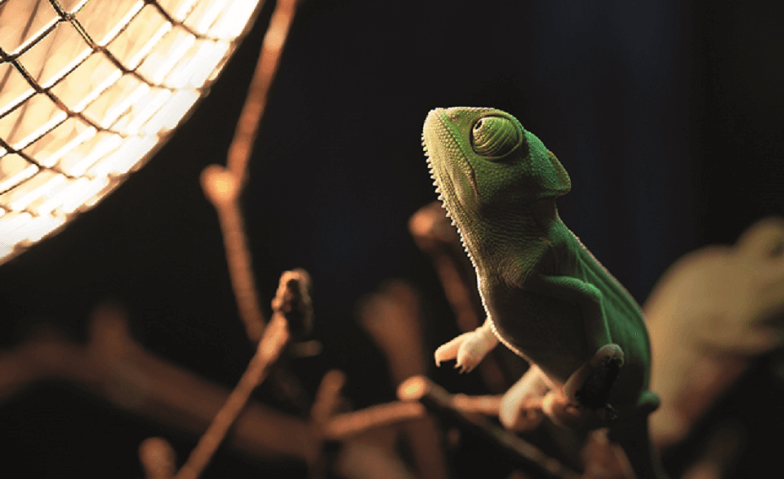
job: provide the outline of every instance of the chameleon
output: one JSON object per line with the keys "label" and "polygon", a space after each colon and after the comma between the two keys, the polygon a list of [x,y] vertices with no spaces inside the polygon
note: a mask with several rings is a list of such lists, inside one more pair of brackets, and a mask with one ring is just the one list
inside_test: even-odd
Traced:
{"label": "chameleon", "polygon": [[589,430],[607,427],[613,440],[622,445],[638,477],[662,477],[659,465],[649,452],[647,417],[659,404],[657,396],[648,389],[651,361],[650,342],[640,306],[560,219],[555,200],[571,190],[571,179],[555,155],[511,114],[492,108],[457,107],[431,109],[423,126],[422,142],[432,178],[443,207],[460,234],[461,241],[476,271],[477,285],[487,319],[476,330],[462,334],[435,350],[436,363],[454,359],[461,372],[471,371],[500,342],[529,363],[531,368],[502,397],[499,419],[508,428],[519,430],[534,428],[542,418],[525,413],[528,404],[539,404],[542,412],[559,425],[576,430]]}

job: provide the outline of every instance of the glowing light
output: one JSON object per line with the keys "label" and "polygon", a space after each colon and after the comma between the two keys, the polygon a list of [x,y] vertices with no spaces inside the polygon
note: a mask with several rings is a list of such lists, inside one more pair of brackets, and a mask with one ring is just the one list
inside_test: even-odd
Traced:
{"label": "glowing light", "polygon": [[36,242],[66,222],[65,218],[46,215],[36,216],[36,217],[17,230],[13,239],[26,244],[31,244]]}
{"label": "glowing light", "polygon": [[152,49],[171,28],[171,24],[150,4],[145,7],[114,40],[108,44],[108,51],[129,70],[135,69]]}
{"label": "glowing light", "polygon": [[170,91],[163,89],[155,89],[151,90],[133,106],[133,110],[131,115],[125,117],[130,120],[124,128],[125,132],[132,135],[136,135],[143,124],[148,120],[161,108],[172,95]]}
{"label": "glowing light", "polygon": [[177,21],[181,21],[185,19],[188,13],[191,11],[196,0],[159,0],[161,5],[168,9],[167,11],[174,12],[173,16]]}
{"label": "glowing light", "polygon": [[208,29],[213,23],[219,14],[221,9],[227,6],[226,2],[219,0],[200,1],[189,17],[185,19],[185,24],[190,27],[201,33],[208,33]]}
{"label": "glowing light", "polygon": [[239,188],[238,181],[232,173],[217,165],[211,165],[203,170],[201,180],[206,194],[210,197],[211,201],[217,204],[225,204],[236,199]]}
{"label": "glowing light", "polygon": [[428,389],[427,382],[422,377],[414,376],[401,383],[398,387],[398,398],[404,401],[412,401],[417,400],[424,396]]}
{"label": "glowing light", "polygon": [[[2,17],[4,21],[0,23],[0,44],[6,53],[14,54],[38,39],[41,35],[45,35],[46,30],[58,22],[58,15],[53,9],[41,4],[46,2],[23,0],[8,0],[3,4]],[[25,24],[25,28],[18,27]]]}
{"label": "glowing light", "polygon": [[94,180],[90,180],[84,177],[79,179],[71,186],[68,197],[64,199],[62,206],[59,208],[59,212],[66,215],[72,213],[93,198],[97,196],[110,185],[108,178],[102,178]]}
{"label": "glowing light", "polygon": [[29,222],[33,217],[31,214],[26,212],[18,213],[11,212],[3,215],[1,219],[4,221],[0,224],[0,237],[4,237],[4,241],[10,241],[10,239],[6,240],[9,236]]}
{"label": "glowing light", "polygon": [[39,158],[38,163],[44,167],[51,168],[64,156],[75,148],[80,144],[88,140],[95,135],[96,129],[88,125],[76,118],[70,118],[43,136],[37,141],[23,151],[33,159]]}
{"label": "glowing light", "polygon": [[86,171],[96,162],[118,148],[123,143],[123,138],[119,135],[101,131],[86,142],[65,155],[63,157],[57,165],[59,169],[69,176],[78,177],[85,175]]}
{"label": "glowing light", "polygon": [[0,76],[3,80],[3,86],[0,90],[0,115],[4,115],[12,109],[35,93],[33,88],[13,65],[8,63],[0,63]]}
{"label": "glowing light", "polygon": [[38,93],[0,119],[0,132],[5,132],[3,139],[13,148],[19,150],[23,148],[63,121],[67,117],[66,113],[59,109],[55,103],[45,95]]}
{"label": "glowing light", "polygon": [[216,78],[260,4],[255,0],[4,0],[0,12],[0,264],[65,225],[69,219],[100,201],[128,176],[146,162],[159,143],[166,140]]}
{"label": "glowing light", "polygon": [[91,52],[90,47],[80,34],[70,24],[58,23],[51,32],[33,45],[19,57],[19,61],[28,73],[44,88],[48,88],[61,79],[71,70],[84,60]]}
{"label": "glowing light", "polygon": [[104,177],[110,175],[121,175],[126,173],[154,147],[157,143],[156,137],[133,137],[126,141],[114,152],[100,161],[87,172],[94,177]]}
{"label": "glowing light", "polygon": [[4,192],[16,186],[31,177],[40,169],[17,154],[11,154],[0,158],[0,192]]}
{"label": "glowing light", "polygon": [[154,83],[161,84],[168,75],[171,70],[186,54],[195,41],[195,36],[188,33],[183,28],[180,28],[169,31],[163,40],[156,45],[139,69],[140,74],[149,78]]}
{"label": "glowing light", "polygon": [[24,211],[32,203],[36,200],[45,196],[54,188],[64,181],[65,176],[49,170],[42,170],[29,180],[8,192],[0,196],[0,204],[13,211]]}
{"label": "glowing light", "polygon": [[189,111],[190,107],[198,98],[198,93],[188,90],[182,90],[175,94],[172,98],[168,99],[162,107],[143,127],[143,133],[151,135],[155,132],[170,130],[176,127],[185,114]]}
{"label": "glowing light", "polygon": [[144,0],[117,0],[112,2],[102,1],[94,1],[85,6],[81,11],[77,12],[77,20],[98,45],[104,46],[121,32],[144,6]]}
{"label": "glowing light", "polygon": [[224,39],[232,38],[234,25],[246,18],[251,14],[254,7],[254,2],[250,1],[238,1],[225,8],[220,13],[220,17],[210,30],[210,35],[217,38]]}

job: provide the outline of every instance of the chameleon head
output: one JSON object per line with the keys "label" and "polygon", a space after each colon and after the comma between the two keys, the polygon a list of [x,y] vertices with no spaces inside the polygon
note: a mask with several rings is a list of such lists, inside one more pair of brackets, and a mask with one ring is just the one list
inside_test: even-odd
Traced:
{"label": "chameleon head", "polygon": [[538,199],[560,196],[568,192],[571,186],[569,176],[556,158],[535,135],[525,130],[515,117],[500,110],[489,108],[454,107],[445,109],[437,108],[428,113],[423,130],[423,144],[437,189],[446,209],[461,231],[465,225],[470,227],[494,212],[513,212]]}

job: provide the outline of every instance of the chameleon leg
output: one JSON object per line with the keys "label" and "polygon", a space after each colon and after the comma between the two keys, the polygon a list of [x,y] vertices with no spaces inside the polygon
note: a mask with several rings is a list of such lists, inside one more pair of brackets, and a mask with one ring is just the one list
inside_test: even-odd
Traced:
{"label": "chameleon leg", "polygon": [[499,412],[499,420],[506,428],[515,431],[521,431],[532,430],[538,426],[543,416],[541,405],[542,399],[549,389],[541,371],[536,365],[532,365],[528,370],[502,397]]}
{"label": "chameleon leg", "polygon": [[577,400],[584,405],[595,408],[603,407],[606,402],[606,398],[616,378],[618,371],[624,362],[624,353],[618,344],[606,344],[598,350],[590,361],[586,363],[568,378],[564,386],[564,392],[568,398]]}
{"label": "chameleon leg", "polygon": [[474,369],[491,350],[498,344],[498,340],[492,331],[491,323],[487,319],[484,324],[473,331],[466,333],[460,335],[448,342],[438,348],[434,354],[436,363],[439,367],[442,361],[456,359],[455,368],[459,368],[461,372],[469,372]]}
{"label": "chameleon leg", "polygon": [[578,429],[591,429],[602,426],[610,418],[612,411],[607,402],[608,396],[624,360],[623,350],[617,344],[606,344],[599,349],[592,358],[570,376],[562,388],[552,390],[545,396],[542,406],[544,412],[556,423],[569,428]]}

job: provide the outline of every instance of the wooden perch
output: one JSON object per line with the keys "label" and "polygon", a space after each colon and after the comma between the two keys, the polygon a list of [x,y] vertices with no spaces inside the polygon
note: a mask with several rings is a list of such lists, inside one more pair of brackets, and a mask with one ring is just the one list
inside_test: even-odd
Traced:
{"label": "wooden perch", "polygon": [[[90,327],[89,343],[83,345],[66,340],[54,330],[43,328],[35,335],[14,349],[0,352],[0,401],[13,395],[40,381],[62,381],[79,386],[121,409],[194,435],[202,434],[228,398],[230,391],[203,379],[146,351],[129,334],[124,311],[111,305],[102,305],[94,311]],[[353,438],[372,430],[424,418],[426,411],[418,404],[395,402],[352,412],[338,414],[335,406],[336,382],[332,381],[332,398],[319,403],[324,413],[313,412],[313,422],[278,412],[251,399],[240,414],[226,439],[227,444],[248,456],[274,460],[292,458],[312,465],[320,455],[322,440],[338,441],[351,445]],[[149,438],[140,445],[140,459],[148,479],[168,479],[174,476],[175,466],[173,452],[163,438]],[[352,446],[352,453],[342,462],[350,464],[369,460],[364,453],[377,457],[380,452]],[[326,375],[334,379],[336,372]],[[388,457],[389,468],[394,468]]]}
{"label": "wooden perch", "polygon": [[[419,301],[413,289],[403,281],[388,281],[376,292],[366,297],[358,307],[360,321],[386,356],[392,377],[397,385],[410,376],[425,374],[427,368],[422,337]],[[423,479],[445,479],[449,476],[445,456],[442,446],[442,435],[432,418],[422,415],[418,421],[410,422],[403,425],[404,432],[411,447],[418,474]]]}
{"label": "wooden perch", "polygon": [[420,402],[436,414],[452,422],[457,422],[463,427],[470,430],[496,445],[499,449],[505,451],[513,461],[525,471],[535,477],[550,478],[575,479],[579,478],[580,474],[567,468],[558,461],[544,454],[541,450],[498,425],[482,415],[467,413],[455,407],[455,398],[441,387],[425,377],[416,376],[402,383],[398,389],[398,398],[404,401],[416,401]]}
{"label": "wooden perch", "polygon": [[[14,349],[0,352],[0,399],[6,398],[33,383],[46,380],[66,381],[80,386],[120,408],[193,434],[201,434],[228,398],[229,390],[209,382],[146,351],[130,336],[124,312],[110,305],[103,305],[94,311],[90,327],[89,342],[83,345],[66,340],[53,330],[43,330]],[[233,447],[250,456],[272,459],[292,458],[308,462],[318,454],[319,443],[307,421],[281,413],[252,400],[243,411],[227,440]]]}

